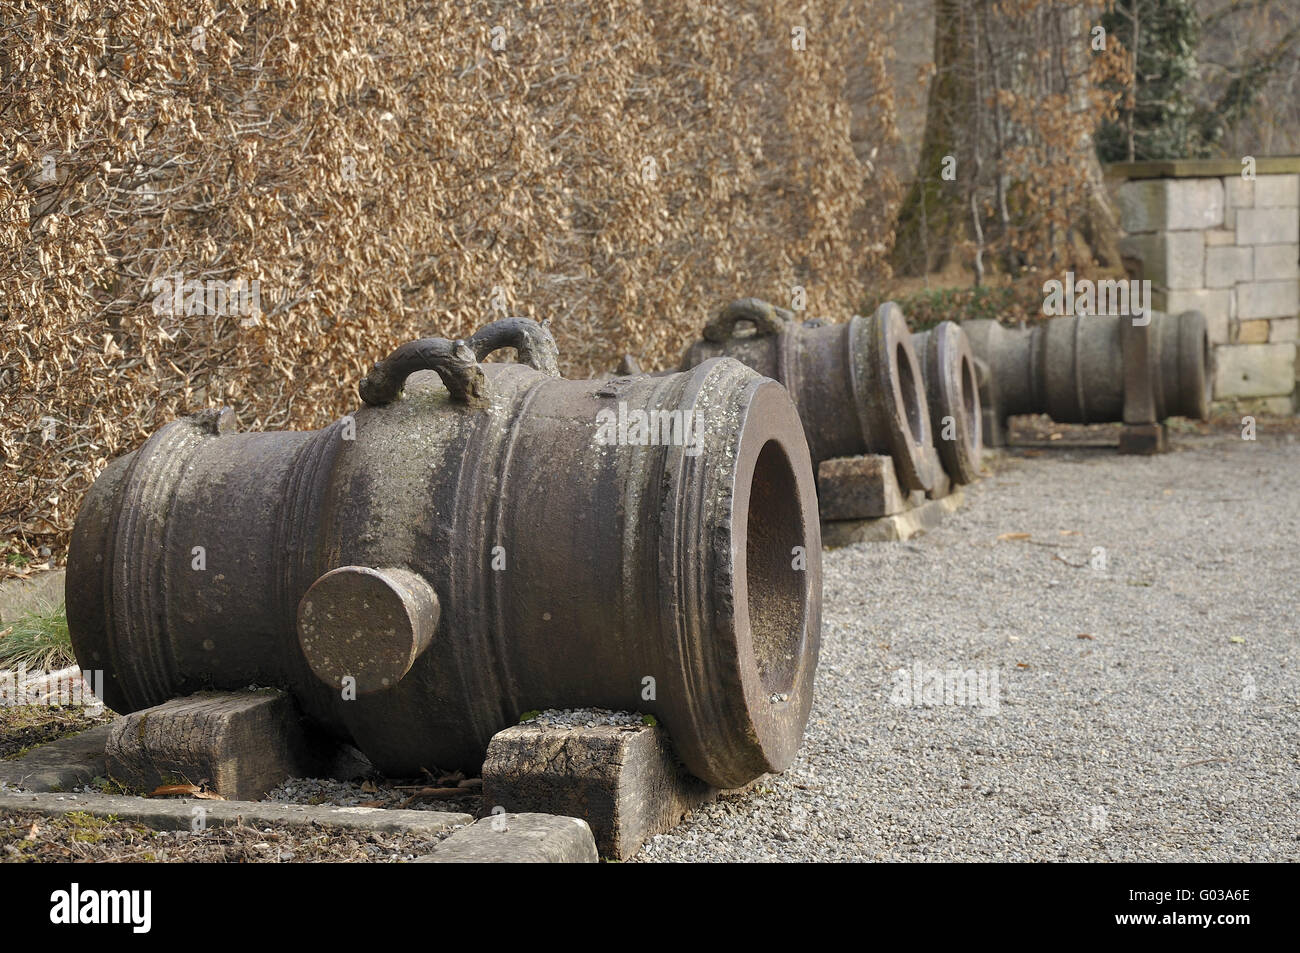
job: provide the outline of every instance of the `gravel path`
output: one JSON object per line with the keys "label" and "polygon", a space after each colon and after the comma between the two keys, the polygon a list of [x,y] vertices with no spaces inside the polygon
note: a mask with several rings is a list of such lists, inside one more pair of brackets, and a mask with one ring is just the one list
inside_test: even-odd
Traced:
{"label": "gravel path", "polygon": [[[1002,457],[993,476],[968,489],[966,505],[937,530],[906,543],[860,545],[826,553],[823,642],[816,701],[803,751],[790,770],[748,794],[725,797],[643,848],[636,860],[1300,860],[1300,444],[1293,435],[1262,435],[1255,443],[1228,436],[1177,436],[1175,453],[1153,458],[1120,457],[1112,450],[1068,449]],[[950,670],[972,673],[984,696],[935,698],[935,678]]]}

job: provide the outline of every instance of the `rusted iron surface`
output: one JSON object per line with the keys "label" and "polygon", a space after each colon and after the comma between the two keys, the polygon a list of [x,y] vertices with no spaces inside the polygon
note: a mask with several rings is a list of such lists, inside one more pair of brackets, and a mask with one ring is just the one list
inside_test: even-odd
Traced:
{"label": "rusted iron surface", "polygon": [[1209,411],[1210,355],[1205,319],[1197,310],[1174,315],[1150,311],[1150,325],[1134,325],[1132,316],[1061,316],[1030,328],[1009,328],[989,319],[963,322],[976,361],[988,367],[980,381],[986,443],[1004,443],[1006,418],[1018,414],[1045,413],[1059,423],[1154,422],[1174,415],[1207,420]]}
{"label": "rusted iron surface", "polygon": [[[413,776],[425,768],[478,770],[490,737],[529,710],[581,706],[639,710],[660,718],[688,769],[712,785],[729,788],[788,765],[799,745],[811,702],[820,635],[821,565],[814,479],[802,426],[786,390],[733,360],[710,360],[684,374],[571,382],[557,377],[551,336],[531,321],[491,325],[465,343],[432,339],[405,345],[375,367],[362,387],[367,406],[318,432],[235,433],[229,414],[207,413],[169,423],[133,453],[112,462],[87,495],[78,518],[68,565],[68,619],[80,665],[106,671],[106,702],[122,713],[203,688],[284,687],[312,720],[351,741],[391,776]],[[501,345],[515,347],[527,364],[476,363]]]}
{"label": "rusted iron surface", "polygon": [[966,335],[957,323],[945,321],[927,331],[916,333],[912,337],[924,380],[934,442],[945,472],[956,484],[969,484],[979,477],[983,447],[981,406],[975,363]]}
{"label": "rusted iron surface", "polygon": [[[799,410],[815,467],[826,459],[881,453],[892,455],[900,482],[908,490],[928,490],[934,480],[925,450],[931,441],[931,424],[921,370],[903,314],[895,303],[885,303],[870,317],[853,316],[847,323],[835,324],[814,320],[798,323],[791,312],[750,297],[729,304],[703,329],[702,340],[690,346],[681,364],[684,369],[716,356],[732,357],[786,386]],[[752,331],[737,328],[742,322],[752,326]]]}

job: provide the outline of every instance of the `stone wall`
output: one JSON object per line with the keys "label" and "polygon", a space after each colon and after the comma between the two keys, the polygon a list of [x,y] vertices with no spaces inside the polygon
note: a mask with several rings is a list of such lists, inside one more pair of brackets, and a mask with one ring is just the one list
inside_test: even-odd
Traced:
{"label": "stone wall", "polygon": [[1290,415],[1296,411],[1296,381],[1300,374],[1296,343],[1300,326],[1300,157],[1257,159],[1254,179],[1243,178],[1241,161],[1222,160],[1122,163],[1108,167],[1125,236],[1121,248],[1138,276],[1152,281],[1152,307],[1173,313],[1196,308],[1206,315],[1214,348],[1213,398],[1238,408]]}

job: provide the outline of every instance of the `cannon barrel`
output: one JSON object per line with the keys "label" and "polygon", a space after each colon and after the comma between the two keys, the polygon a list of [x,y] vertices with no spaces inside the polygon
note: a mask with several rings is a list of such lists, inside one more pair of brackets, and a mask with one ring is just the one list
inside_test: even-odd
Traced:
{"label": "cannon barrel", "polygon": [[[848,323],[796,322],[790,312],[751,297],[730,304],[704,328],[703,339],[689,347],[680,366],[684,369],[718,356],[730,356],[787,386],[802,419],[814,467],[829,458],[869,454],[891,454],[900,482],[909,490],[929,490],[935,480],[926,454],[931,441],[931,425],[921,370],[902,311],[893,302],[884,304],[870,317],[854,316]],[[743,321],[754,326],[751,332],[738,327]]]}
{"label": "cannon barrel", "polygon": [[[433,338],[405,345],[377,365],[360,387],[367,406],[317,432],[236,433],[229,413],[206,412],[168,424],[134,452],[111,463],[89,491],[76,521],[67,575],[69,625],[79,664],[106,672],[105,702],[118,711],[135,711],[202,688],[282,687],[291,692],[310,721],[354,744],[390,776],[413,776],[423,768],[478,769],[491,736],[534,708],[591,706],[644,711],[662,721],[686,767],[713,786],[732,787],[788,765],[799,746],[809,711],[820,637],[821,565],[814,478],[798,413],[782,386],[729,359],[668,376],[573,382],[558,377],[550,333],[535,323],[512,318],[459,342]],[[513,346],[526,364],[476,363],[500,346]]]}
{"label": "cannon barrel", "polygon": [[951,321],[944,321],[929,330],[912,334],[912,341],[922,372],[931,419],[931,431],[943,468],[956,484],[970,484],[978,478],[983,448],[981,406],[976,368],[967,336],[959,325]]}
{"label": "cannon barrel", "polygon": [[[981,386],[986,441],[1003,432],[1007,416],[1043,412],[1061,424],[1123,421],[1126,395],[1124,324],[1133,318],[1113,315],[1082,316],[1059,316],[1029,328],[1010,328],[988,319],[963,322],[974,356],[988,368]],[[1149,359],[1135,369],[1149,379],[1156,420],[1176,415],[1206,420],[1209,411],[1210,357],[1205,318],[1198,310],[1173,315],[1149,311]]]}

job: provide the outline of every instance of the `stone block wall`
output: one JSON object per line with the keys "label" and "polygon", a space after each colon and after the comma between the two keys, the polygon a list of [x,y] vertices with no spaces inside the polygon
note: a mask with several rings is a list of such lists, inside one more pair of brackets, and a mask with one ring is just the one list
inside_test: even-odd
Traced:
{"label": "stone block wall", "polygon": [[1142,278],[1152,281],[1152,307],[1164,311],[1200,310],[1207,316],[1214,353],[1213,398],[1218,401],[1279,414],[1293,414],[1296,409],[1296,382],[1300,375],[1296,341],[1300,333],[1300,157],[1256,159],[1254,179],[1243,178],[1241,162],[1227,160],[1121,163],[1108,167],[1123,231],[1122,250]]}

